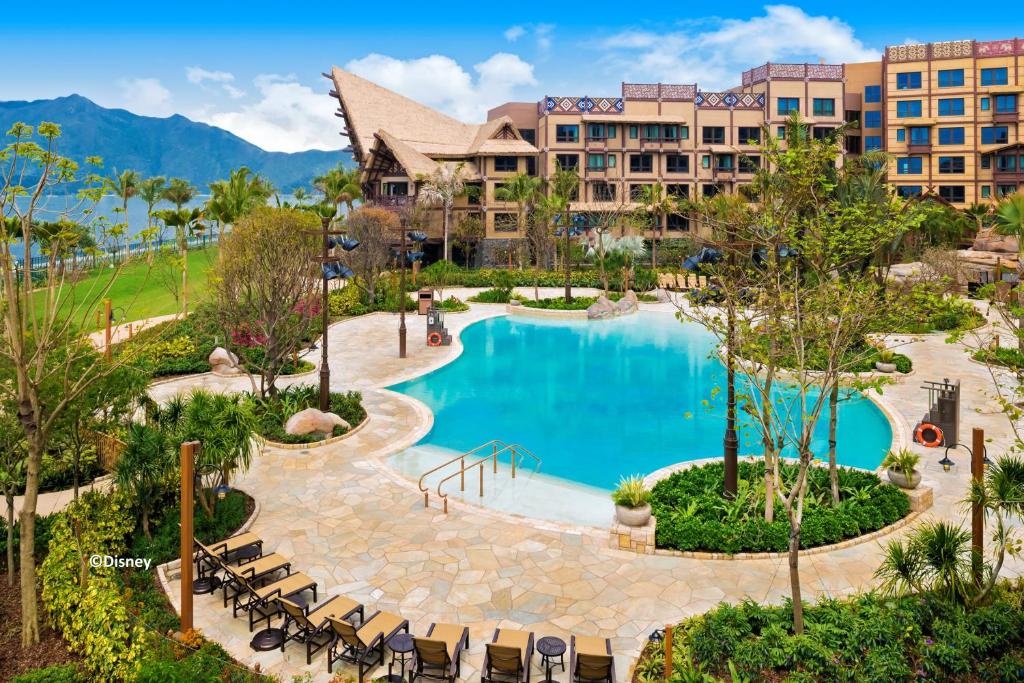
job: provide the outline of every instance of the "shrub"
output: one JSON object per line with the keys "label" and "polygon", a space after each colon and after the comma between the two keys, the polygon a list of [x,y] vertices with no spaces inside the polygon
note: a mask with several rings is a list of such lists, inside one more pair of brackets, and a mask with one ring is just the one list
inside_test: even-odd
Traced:
{"label": "shrub", "polygon": [[[322,440],[327,436],[321,434],[291,435],[284,432],[284,425],[290,416],[304,409],[319,406],[319,388],[315,385],[295,385],[279,390],[277,400],[249,395],[249,399],[256,415],[260,435],[267,439],[280,443],[311,443]],[[366,418],[366,412],[361,403],[362,395],[358,392],[337,393],[333,391],[330,395],[330,411],[338,415],[354,428]],[[331,436],[340,436],[349,430],[336,426]]]}
{"label": "shrub", "polygon": [[54,665],[26,672],[11,679],[11,683],[85,683],[87,679],[82,675],[76,664],[70,663],[68,664]]}
{"label": "shrub", "polygon": [[461,312],[469,310],[470,306],[454,296],[450,296],[440,303],[440,308],[447,312]]}
{"label": "shrub", "polygon": [[908,289],[888,289],[884,295],[888,304],[884,309],[886,313],[879,322],[875,331],[880,332],[919,333],[971,329],[985,323],[985,319],[969,301],[955,296],[946,296],[942,291],[931,285],[921,282]]}
{"label": "shrub", "polygon": [[530,308],[544,309],[549,310],[584,310],[597,301],[597,297],[582,297],[574,296],[571,301],[567,303],[563,297],[552,298],[548,298],[537,300],[527,300],[523,302],[523,306]]}
{"label": "shrub", "polygon": [[508,303],[515,298],[523,302],[527,298],[513,294],[511,289],[503,289],[496,288],[483,291],[473,296],[469,297],[468,301],[476,303]]}
{"label": "shrub", "polygon": [[331,316],[359,316],[371,311],[364,301],[365,295],[354,283],[349,283],[345,287],[331,291],[329,295],[329,307]]}
{"label": "shrub", "polygon": [[974,352],[973,357],[974,359],[984,363],[1003,366],[1016,370],[1024,369],[1024,356],[1018,348],[1000,347],[996,349],[980,349]]}
{"label": "shrub", "polygon": [[[775,502],[775,520],[770,523],[763,519],[764,496],[762,464],[743,460],[739,465],[740,486],[737,498],[731,501],[723,499],[724,463],[715,462],[677,472],[658,482],[651,490],[652,511],[657,519],[656,542],[658,547],[689,551],[737,553],[742,552],[785,552],[788,547],[789,525],[781,503]],[[827,469],[813,466],[808,473],[809,490],[802,523],[801,548],[807,548],[836,543],[848,538],[871,532],[895,522],[909,513],[909,499],[897,487],[883,483],[872,473],[839,467],[839,484],[844,496],[838,506],[831,505],[830,482]],[[784,480],[790,481],[796,477],[796,465],[784,464],[781,473]]]}

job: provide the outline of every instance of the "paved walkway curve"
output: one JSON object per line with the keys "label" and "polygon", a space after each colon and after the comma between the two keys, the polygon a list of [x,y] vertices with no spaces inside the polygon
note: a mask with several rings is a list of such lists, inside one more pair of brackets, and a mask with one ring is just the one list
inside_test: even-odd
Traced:
{"label": "paved walkway curve", "polygon": [[[259,500],[262,510],[252,529],[266,540],[268,548],[292,558],[294,567],[317,579],[323,594],[345,593],[371,608],[397,611],[410,620],[413,633],[424,633],[431,622],[461,622],[470,627],[472,645],[464,660],[463,679],[473,680],[483,659],[483,645],[495,627],[529,628],[540,635],[590,634],[612,637],[621,681],[651,630],[712,608],[721,601],[781,602],[789,593],[786,559],[724,560],[711,561],[661,556],[642,556],[608,548],[607,531],[526,523],[467,505],[457,505],[447,517],[435,509],[425,510],[415,485],[394,471],[383,458],[415,442],[430,429],[430,414],[415,400],[377,387],[450,361],[460,349],[428,349],[417,341],[426,335],[423,318],[409,317],[410,358],[404,363],[394,357],[395,316],[367,316],[331,327],[332,387],[362,387],[371,422],[351,438],[311,452],[268,448],[237,484]],[[906,339],[901,351],[912,357],[919,372],[886,390],[884,400],[906,424],[925,410],[921,380],[955,372],[963,381],[965,433],[973,426],[985,426],[993,454],[1010,441],[1003,416],[973,412],[968,406],[985,406],[989,381],[986,368],[965,361],[963,351],[935,334]],[[255,653],[248,646],[250,636],[241,618],[233,620],[214,597],[196,596],[196,627],[225,646],[240,661],[286,677],[309,669],[317,680],[329,681],[323,654],[306,667],[303,647],[292,645],[285,652]],[[800,559],[804,598],[847,595],[870,587],[881,549],[878,543],[869,543]],[[935,508],[923,518],[940,517],[963,523],[966,517],[958,503],[966,493],[967,471],[962,457],[953,473],[941,472],[939,451],[922,449],[926,483],[935,487]],[[470,323],[502,312],[499,306],[474,306],[470,312],[448,316],[449,328],[456,333]],[[165,395],[194,385],[186,379],[154,387],[154,394]],[[671,313],[671,305],[644,305],[646,309]],[[1013,562],[1004,573],[1019,574],[1023,565]]]}

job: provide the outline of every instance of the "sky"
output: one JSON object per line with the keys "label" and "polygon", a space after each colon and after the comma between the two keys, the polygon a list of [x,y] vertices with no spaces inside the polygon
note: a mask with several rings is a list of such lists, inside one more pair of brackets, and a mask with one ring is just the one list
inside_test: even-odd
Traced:
{"label": "sky", "polygon": [[154,117],[179,114],[226,129],[267,150],[337,149],[346,145],[323,72],[338,65],[467,122],[483,122],[488,109],[509,100],[537,101],[546,95],[617,96],[621,82],[697,83],[706,91],[736,86],[743,70],[767,62],[854,62],[878,59],[884,45],[970,38],[988,40],[1024,35],[1024,3],[1002,3],[999,12],[975,11],[963,2],[901,2],[893,13],[885,14],[886,2],[796,2],[789,4],[730,2],[710,4],[605,2],[519,3],[450,2],[274,3],[251,0],[244,4],[182,1],[173,4],[50,2],[36,13],[23,4],[18,13],[5,13],[0,25],[0,100],[45,99],[76,93],[102,104]]}

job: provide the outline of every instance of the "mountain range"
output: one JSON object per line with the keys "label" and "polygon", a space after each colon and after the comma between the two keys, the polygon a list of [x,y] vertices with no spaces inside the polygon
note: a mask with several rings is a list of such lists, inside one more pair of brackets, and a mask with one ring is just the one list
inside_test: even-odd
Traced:
{"label": "mountain range", "polygon": [[293,153],[269,152],[223,129],[176,115],[164,118],[137,115],[122,109],[105,108],[80,95],[72,95],[47,100],[0,102],[0,132],[5,132],[17,121],[35,126],[43,120],[60,124],[62,131],[58,152],[81,163],[89,155],[103,158],[105,171],[133,169],[146,176],[184,177],[205,193],[210,182],[228,177],[230,170],[243,166],[268,178],[278,190],[286,193],[300,186],[310,187],[312,178],[342,162],[347,166],[354,164],[351,152],[313,150]]}

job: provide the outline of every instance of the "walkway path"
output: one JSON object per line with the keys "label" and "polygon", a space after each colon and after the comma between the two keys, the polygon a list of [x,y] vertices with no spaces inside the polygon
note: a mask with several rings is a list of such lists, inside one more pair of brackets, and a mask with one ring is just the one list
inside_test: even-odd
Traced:
{"label": "walkway path", "polygon": [[[416,442],[430,428],[430,416],[412,399],[379,388],[449,360],[459,349],[431,349],[410,341],[410,358],[402,363],[394,354],[395,316],[369,316],[331,328],[332,387],[363,387],[370,423],[351,438],[325,448],[307,451],[269,449],[237,483],[259,500],[262,508],[252,530],[267,540],[268,548],[292,558],[295,567],[318,580],[324,595],[344,593],[375,609],[394,610],[410,620],[413,633],[423,634],[432,621],[463,623],[470,627],[472,645],[464,660],[462,679],[474,680],[483,657],[483,645],[495,627],[528,628],[540,635],[592,634],[612,637],[621,681],[651,630],[712,608],[720,601],[752,600],[779,603],[789,594],[785,559],[707,561],[663,556],[642,556],[608,548],[607,530],[536,523],[457,503],[448,516],[423,508],[416,486],[393,471],[384,458]],[[964,427],[985,426],[993,454],[1009,441],[1002,417],[973,411],[986,403],[987,371],[981,366],[966,362],[960,349],[931,334],[909,342],[903,350],[915,361],[916,374],[885,390],[885,403],[896,405],[902,431],[925,410],[921,381],[953,372],[964,382]],[[233,619],[214,597],[196,596],[196,626],[243,662],[286,677],[309,670],[317,681],[329,681],[323,654],[307,667],[302,647],[291,644],[285,652],[253,653],[243,618]],[[801,558],[801,575],[806,598],[847,595],[870,587],[881,549],[876,542]],[[938,451],[923,451],[926,483],[936,489],[936,504],[929,516],[965,521],[958,502],[966,494],[967,470],[963,457],[953,472],[945,474],[937,464]],[[471,312],[447,317],[455,333],[469,323],[501,312],[501,306],[475,306]],[[166,395],[194,384],[185,380],[155,387],[154,394]],[[410,317],[410,340],[424,339],[423,319]],[[1006,575],[1019,575],[1024,567],[1019,561],[1006,568]],[[671,312],[669,305],[644,305],[646,309]],[[220,378],[205,385],[222,387]]]}

